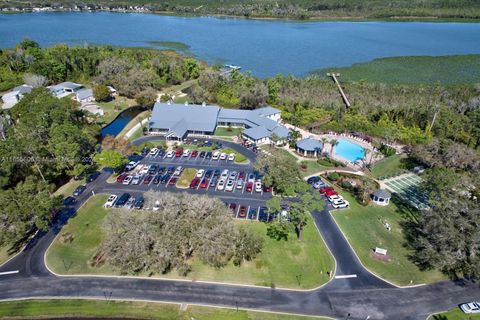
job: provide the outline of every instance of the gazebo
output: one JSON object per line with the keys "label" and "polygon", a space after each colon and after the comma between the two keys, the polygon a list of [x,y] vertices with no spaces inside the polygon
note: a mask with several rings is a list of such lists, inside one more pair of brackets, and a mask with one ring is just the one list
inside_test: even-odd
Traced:
{"label": "gazebo", "polygon": [[379,189],[372,194],[372,199],[374,203],[381,206],[385,206],[388,205],[391,198],[391,194],[387,191],[383,189]]}
{"label": "gazebo", "polygon": [[296,146],[296,152],[306,157],[318,157],[321,153],[323,149],[323,143],[311,137],[310,137],[297,141]]}

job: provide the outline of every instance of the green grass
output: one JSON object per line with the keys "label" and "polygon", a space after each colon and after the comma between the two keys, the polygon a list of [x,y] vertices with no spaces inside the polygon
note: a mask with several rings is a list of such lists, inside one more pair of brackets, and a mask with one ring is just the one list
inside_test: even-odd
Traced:
{"label": "green grass", "polygon": [[177,182],[177,187],[184,188],[189,187],[190,184],[193,178],[196,176],[197,170],[192,168],[186,168],[182,173],[180,177]]}
{"label": "green grass", "polygon": [[325,69],[315,72],[322,76],[333,70],[341,75],[342,81],[358,81],[365,80],[368,82],[413,84],[417,84],[421,83],[430,84],[438,82],[449,85],[462,84],[468,84],[477,82],[480,77],[480,55],[453,55],[436,57],[428,56],[419,56],[383,58],[364,63],[359,63],[349,67],[333,68]]}
{"label": "green grass", "polygon": [[51,317],[91,317],[114,318],[131,318],[173,320],[248,320],[298,320],[321,319],[319,318],[250,311],[196,306],[188,306],[186,310],[180,310],[180,306],[175,304],[170,304],[150,302],[116,301],[90,300],[29,300],[0,302],[0,317],[44,318]]}
{"label": "green grass", "polygon": [[403,165],[402,160],[407,157],[404,155],[400,155],[394,154],[396,155],[391,156],[380,161],[374,164],[372,170],[372,174],[374,178],[380,178],[394,175],[403,171],[404,169]]}
{"label": "green grass", "polygon": [[65,184],[61,186],[55,191],[53,195],[57,196],[60,195],[67,196],[72,195],[72,194],[78,186],[79,186],[86,183],[84,179],[78,180],[76,180],[72,178],[70,181]]}
{"label": "green grass", "polygon": [[[266,236],[267,225],[259,222],[238,221],[237,224],[244,224],[263,237],[265,241],[264,248],[257,258],[252,261],[244,263],[241,267],[235,267],[231,261],[226,267],[218,269],[207,266],[194,256],[192,260],[192,271],[186,278],[193,280],[218,281],[225,282],[306,289],[318,286],[328,281],[327,271],[333,270],[335,264],[312,221],[306,227],[303,236],[303,241],[297,241],[294,235],[289,236],[288,241],[277,241]],[[90,262],[96,253],[105,236],[102,226],[103,221],[108,213],[115,214],[114,210],[106,210],[101,207],[108,196],[102,195],[90,199],[68,223],[60,234],[69,233],[75,238],[71,243],[62,243],[61,236],[56,239],[47,254],[47,263],[50,268],[57,273],[66,274],[110,274],[119,275],[119,271],[107,264],[97,267],[90,266]],[[156,276],[178,279],[183,278],[175,272]]]}
{"label": "green grass", "polygon": [[[357,203],[355,199],[345,192],[341,194],[350,202],[350,208],[333,212],[333,216],[364,265],[379,276],[399,285],[404,285],[428,283],[441,280],[446,279],[444,275],[437,271],[420,271],[416,265],[407,258],[412,252],[404,247],[405,239],[401,223],[411,218],[410,213],[399,209],[392,201],[387,207],[380,207],[373,205],[369,205],[364,207]],[[387,249],[387,253],[392,261],[384,262],[373,258],[372,253],[375,247]],[[391,227],[391,231],[389,231],[383,226],[386,221]]]}
{"label": "green grass", "polygon": [[96,104],[100,106],[104,110],[104,115],[98,119],[98,123],[102,125],[108,124],[114,120],[118,115],[119,113],[128,108],[136,105],[136,102],[134,100],[123,97],[117,96],[114,100],[107,102],[97,102]]}
{"label": "green grass", "polygon": [[[150,116],[151,112],[149,111],[143,111],[130,121],[121,131],[117,136],[117,138],[120,137],[122,137],[135,126],[145,119]],[[142,128],[140,126],[140,134]]]}
{"label": "green grass", "polygon": [[304,160],[298,165],[301,165],[303,163],[307,165],[306,169],[304,169],[300,167],[300,171],[301,171],[303,177],[305,177],[311,175],[320,171],[329,169],[330,167],[325,166],[320,164],[315,160]]}
{"label": "green grass", "polygon": [[7,261],[14,253],[9,253],[10,246],[6,245],[2,245],[1,247],[0,245],[0,265],[1,265]]}
{"label": "green grass", "polygon": [[474,314],[468,315],[462,312],[459,308],[455,308],[455,309],[445,312],[433,315],[432,315],[427,319],[430,320],[480,320],[480,314]]}
{"label": "green grass", "polygon": [[130,141],[133,141],[141,137],[143,137],[143,129],[142,127],[138,127],[129,138]]}
{"label": "green grass", "polygon": [[231,154],[231,153],[235,154],[235,158],[234,162],[237,163],[241,164],[244,163],[248,163],[248,161],[246,157],[243,154],[236,151],[230,148],[226,148],[221,150],[221,152],[223,152],[227,154]]}
{"label": "green grass", "polygon": [[217,127],[214,133],[215,136],[228,136],[226,137],[238,136],[244,130],[241,128],[230,128],[230,130],[226,127]]}

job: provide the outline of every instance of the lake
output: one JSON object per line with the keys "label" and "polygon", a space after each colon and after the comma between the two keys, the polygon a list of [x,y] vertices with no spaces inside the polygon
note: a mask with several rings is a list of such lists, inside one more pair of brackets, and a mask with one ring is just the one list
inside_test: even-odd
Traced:
{"label": "lake", "polygon": [[209,63],[228,63],[242,66],[243,70],[250,71],[261,77],[283,74],[305,75],[314,70],[336,66],[348,66],[360,62],[365,62],[384,57],[418,55],[444,55],[480,53],[480,24],[476,23],[375,22],[301,22],[281,20],[253,20],[229,18],[203,17],[183,17],[148,14],[99,12],[93,13],[68,12],[46,13],[0,14],[0,47],[11,47],[27,36],[45,46],[49,46],[58,43],[66,43],[70,45],[95,44],[109,44],[121,46],[173,49],[193,55]]}

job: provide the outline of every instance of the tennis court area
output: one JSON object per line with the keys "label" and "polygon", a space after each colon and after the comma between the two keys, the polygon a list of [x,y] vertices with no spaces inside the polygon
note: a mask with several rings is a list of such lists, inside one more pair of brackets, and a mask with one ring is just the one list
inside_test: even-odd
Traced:
{"label": "tennis court area", "polygon": [[384,180],[384,182],[388,189],[402,198],[408,201],[415,207],[419,209],[428,209],[428,199],[418,188],[421,181],[420,177],[414,174],[408,174],[406,175],[402,175]]}

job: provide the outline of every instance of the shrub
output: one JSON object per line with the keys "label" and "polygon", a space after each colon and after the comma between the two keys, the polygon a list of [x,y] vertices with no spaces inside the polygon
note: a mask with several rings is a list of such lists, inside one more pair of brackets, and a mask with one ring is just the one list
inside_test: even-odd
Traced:
{"label": "shrub", "polygon": [[379,151],[384,155],[387,157],[389,157],[395,154],[396,153],[396,149],[392,147],[388,146],[384,144],[380,147]]}
{"label": "shrub", "polygon": [[104,85],[100,84],[93,86],[93,95],[96,101],[100,101],[98,102],[105,101],[109,101],[111,97],[110,95],[110,91],[108,87]]}
{"label": "shrub", "polygon": [[336,180],[340,179],[340,174],[336,172],[331,172],[333,173],[328,174],[328,176],[327,176],[329,180],[334,181],[338,181]]}

